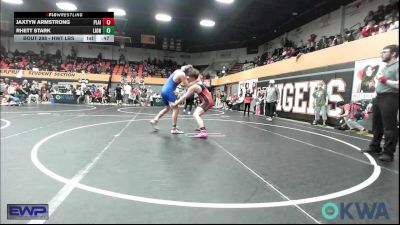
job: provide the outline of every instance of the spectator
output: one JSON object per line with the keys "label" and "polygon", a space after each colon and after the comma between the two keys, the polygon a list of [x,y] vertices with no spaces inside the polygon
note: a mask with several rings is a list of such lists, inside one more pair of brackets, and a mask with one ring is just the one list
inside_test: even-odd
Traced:
{"label": "spectator", "polygon": [[297,46],[297,48],[301,53],[303,51],[306,46],[307,45],[305,45],[303,40],[300,40],[300,41]]}
{"label": "spectator", "polygon": [[378,28],[379,28],[378,33],[383,33],[387,32],[388,27],[389,27],[386,20],[384,20],[380,22]]}
{"label": "spectator", "polygon": [[126,83],[123,87],[123,96],[124,104],[128,104],[129,96],[132,91],[132,86],[127,83],[127,85]]}
{"label": "spectator", "polygon": [[237,95],[233,95],[232,97],[231,95],[231,103],[232,107],[231,109],[232,111],[235,107],[237,111],[238,109],[239,111],[239,104],[243,103],[241,102],[239,102],[239,97]]}
{"label": "spectator", "polygon": [[385,10],[384,5],[379,5],[377,10],[374,14],[374,21],[378,24],[383,21],[385,20]]}
{"label": "spectator", "polygon": [[56,54],[56,59],[61,61],[61,50],[59,49],[57,49]]}
{"label": "spectator", "polygon": [[387,14],[385,15],[389,15],[394,16],[398,18],[399,16],[399,5],[398,7],[399,1],[397,0],[390,0],[389,5],[389,6],[391,10],[392,11],[386,11]]}
{"label": "spectator", "polygon": [[324,86],[323,82],[320,82],[317,87],[313,93],[314,102],[313,103],[315,115],[315,119],[312,124],[314,125],[318,125],[317,124],[320,119],[320,113],[322,114],[323,122],[323,126],[326,126],[327,116],[327,108],[329,99],[328,98],[328,94]]}
{"label": "spectator", "polygon": [[388,31],[395,30],[395,29],[399,29],[399,22],[398,18],[394,17],[390,17],[389,21],[386,22],[389,23]]}
{"label": "spectator", "polygon": [[232,97],[229,95],[227,98],[226,102],[227,106],[227,109],[231,111],[232,109]]}
{"label": "spectator", "polygon": [[244,101],[245,105],[244,114],[245,117],[246,111],[247,111],[249,117],[250,109],[250,105],[253,99],[252,94],[250,89],[246,89],[246,92]]}
{"label": "spectator", "polygon": [[362,108],[361,104],[357,103],[351,103],[347,104],[344,102],[338,102],[337,105],[338,108],[342,109],[342,113],[338,117],[339,119],[343,119],[348,128],[351,130],[361,132],[358,134],[364,134],[368,133],[366,129],[360,124],[359,125],[358,121],[368,117],[368,113],[366,113],[361,110]]}
{"label": "spectator", "polygon": [[3,79],[0,79],[0,99],[1,97],[0,101],[0,103],[3,97],[4,92],[6,88],[6,84]]}
{"label": "spectator", "polygon": [[355,38],[353,32],[349,30],[345,30],[345,32],[343,42],[350,42],[355,40]]}
{"label": "spectator", "polygon": [[71,85],[70,88],[70,93],[75,96],[76,96],[77,90],[75,86],[73,85]]}
{"label": "spectator", "polygon": [[98,102],[102,104],[103,102],[102,94],[100,90],[98,88],[93,94],[92,99],[93,104],[94,102]]}
{"label": "spectator", "polygon": [[46,97],[49,101],[52,97],[51,94],[52,86],[51,82],[47,82],[45,85],[45,89],[47,94]]}
{"label": "spectator", "polygon": [[10,82],[10,84],[5,91],[5,99],[9,106],[10,105],[21,105],[22,103],[17,93],[17,88],[18,84],[13,82]]}
{"label": "spectator", "polygon": [[123,70],[121,75],[123,80],[126,81],[127,79],[127,74],[125,70]]}
{"label": "spectator", "polygon": [[341,35],[336,35],[333,41],[333,46],[341,45],[343,43],[343,39],[342,39]]}
{"label": "spectator", "polygon": [[27,98],[28,100],[28,97],[31,91],[30,88],[31,90],[31,84],[29,84],[27,80],[23,80],[22,84],[20,88],[21,92],[21,101],[24,102]]}
{"label": "spectator", "polygon": [[85,104],[89,104],[91,103],[91,99],[92,93],[90,88],[88,87],[86,88],[85,89],[84,94]]}
{"label": "spectator", "polygon": [[72,59],[76,59],[77,55],[76,49],[75,49],[73,45],[71,48],[71,55]]}
{"label": "spectator", "polygon": [[313,41],[310,39],[309,38],[306,50],[306,52],[311,52],[315,51],[316,45],[315,41]]}
{"label": "spectator", "polygon": [[265,93],[263,89],[262,89],[259,91],[260,95],[260,116],[263,115],[265,115]]}
{"label": "spectator", "polygon": [[266,120],[268,121],[272,121],[276,111],[276,105],[279,101],[280,97],[280,93],[278,88],[275,86],[275,82],[274,80],[270,80],[269,83],[269,85],[266,90],[264,102],[265,102],[265,110]]}
{"label": "spectator", "polygon": [[370,22],[374,20],[375,16],[374,11],[370,10],[372,11],[369,11],[368,15],[365,17],[364,22],[364,26],[367,26]]}
{"label": "spectator", "polygon": [[103,86],[99,86],[97,90],[101,90],[100,91],[102,95],[102,97],[105,93],[104,87]]}
{"label": "spectator", "polygon": [[121,65],[122,64],[126,64],[125,58],[124,54],[121,54],[119,58],[119,64]]}
{"label": "spectator", "polygon": [[41,84],[40,87],[40,101],[43,102],[49,101],[49,99],[47,97],[47,92],[45,84]]}
{"label": "spectator", "polygon": [[80,104],[80,103],[85,101],[85,88],[83,88],[82,86],[78,88],[76,95],[80,97],[77,98],[77,103]]}
{"label": "spectator", "polygon": [[109,92],[109,88],[107,88],[106,90],[105,88],[104,98],[106,103],[114,102],[115,100],[115,96],[113,95]]}
{"label": "spectator", "polygon": [[7,92],[8,95],[15,96],[17,95],[17,86],[16,88],[17,85],[13,83],[15,82],[10,82],[10,85],[8,85]]}
{"label": "spectator", "polygon": [[375,21],[371,21],[362,29],[361,33],[361,37],[363,38],[368,37],[374,34],[379,31],[375,25]]}
{"label": "spectator", "polygon": [[326,36],[322,36],[322,37],[318,43],[317,45],[317,49],[320,50],[326,48],[328,45],[328,41]]}
{"label": "spectator", "polygon": [[39,95],[39,89],[36,81],[33,81],[30,89],[30,93],[28,99],[28,104],[31,103],[32,97],[34,97],[37,104],[38,104],[40,100]]}
{"label": "spectator", "polygon": [[141,106],[146,106],[148,105],[147,98],[147,92],[145,88],[140,94],[140,96],[139,101]]}
{"label": "spectator", "polygon": [[256,102],[255,114],[256,116],[260,116],[261,115],[260,112],[260,107],[261,101],[263,101],[262,93],[261,90],[259,90],[257,95]]}
{"label": "spectator", "polygon": [[151,94],[150,95],[150,100],[149,98],[150,102],[150,106],[154,106],[154,96],[157,94],[155,93]]}
{"label": "spectator", "polygon": [[220,89],[217,89],[216,94],[215,108],[220,108],[221,106],[221,94]]}
{"label": "spectator", "polygon": [[224,91],[221,91],[221,108],[224,109],[226,108],[226,95]]}

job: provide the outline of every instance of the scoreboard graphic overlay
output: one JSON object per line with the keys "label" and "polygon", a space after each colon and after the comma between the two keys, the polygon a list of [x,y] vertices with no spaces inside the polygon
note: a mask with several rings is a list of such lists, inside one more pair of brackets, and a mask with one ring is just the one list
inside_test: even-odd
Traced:
{"label": "scoreboard graphic overlay", "polygon": [[17,42],[114,42],[114,12],[14,12],[14,41]]}

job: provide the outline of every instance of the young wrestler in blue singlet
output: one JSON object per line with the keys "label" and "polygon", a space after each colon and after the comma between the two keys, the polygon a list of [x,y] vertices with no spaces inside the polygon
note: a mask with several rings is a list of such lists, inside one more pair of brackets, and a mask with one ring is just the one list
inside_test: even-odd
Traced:
{"label": "young wrestler in blue singlet", "polygon": [[178,106],[172,105],[176,102],[176,97],[174,93],[177,86],[181,84],[186,87],[192,86],[188,81],[187,76],[190,74],[199,74],[199,71],[195,69],[190,65],[181,67],[183,68],[177,70],[172,74],[170,76],[167,80],[162,89],[161,93],[165,106],[154,119],[150,121],[151,124],[156,131],[158,130],[158,122],[160,119],[162,117],[172,109],[172,125],[171,134],[181,134],[185,133],[177,128],[177,122],[179,111]]}

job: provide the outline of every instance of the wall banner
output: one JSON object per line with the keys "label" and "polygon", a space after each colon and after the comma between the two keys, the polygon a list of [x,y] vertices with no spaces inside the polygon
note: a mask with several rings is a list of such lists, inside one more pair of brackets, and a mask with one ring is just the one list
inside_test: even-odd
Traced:
{"label": "wall banner", "polygon": [[355,62],[354,78],[353,82],[352,97],[352,101],[366,100],[370,100],[376,96],[375,87],[377,83],[375,79],[376,75],[380,73],[383,69],[385,65],[380,58],[372,58],[374,59],[369,59]]}
{"label": "wall banner", "polygon": [[351,92],[353,85],[354,63],[350,65],[348,64],[331,68],[324,68],[314,69],[311,71],[304,71],[267,78],[260,79],[258,83],[258,90],[262,89],[265,90],[269,84],[269,80],[274,79],[279,90],[280,94],[280,99],[277,105],[277,114],[283,117],[309,121],[314,120],[314,110],[313,103],[314,99],[312,95],[319,82],[322,82],[327,90],[329,96],[328,117],[330,117],[330,123],[337,124],[338,122],[336,118],[341,112],[341,110],[336,108],[336,103],[341,101],[350,102],[351,100]]}

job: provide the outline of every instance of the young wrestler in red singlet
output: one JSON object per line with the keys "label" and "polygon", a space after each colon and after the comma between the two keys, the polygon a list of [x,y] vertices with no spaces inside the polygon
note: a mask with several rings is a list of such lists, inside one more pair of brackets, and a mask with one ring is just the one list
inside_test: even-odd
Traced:
{"label": "young wrestler in red singlet", "polygon": [[[193,115],[197,122],[200,129],[200,133],[193,137],[200,138],[207,138],[208,136],[207,130],[206,130],[203,119],[202,120],[202,115],[214,106],[214,101],[211,94],[201,81],[197,82],[199,83],[194,83],[193,85],[189,87],[187,91],[180,99],[176,101],[174,105],[178,105],[183,102],[187,98],[195,93],[197,93],[198,96],[201,102],[201,103],[196,109]],[[189,75],[189,80],[188,78],[189,83],[191,83],[196,80],[198,79],[198,77]]]}

